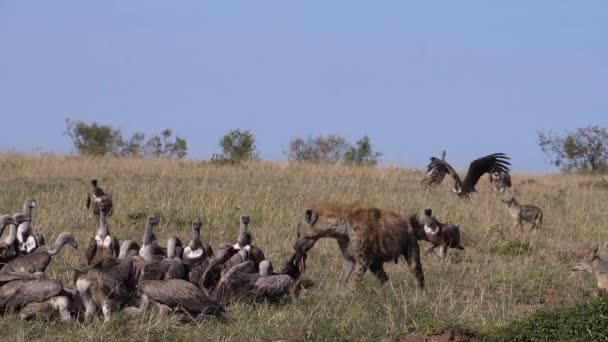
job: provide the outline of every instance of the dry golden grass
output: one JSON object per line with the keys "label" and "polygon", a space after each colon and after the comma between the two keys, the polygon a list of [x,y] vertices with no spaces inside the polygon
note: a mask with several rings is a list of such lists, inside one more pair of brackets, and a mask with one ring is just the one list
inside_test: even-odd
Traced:
{"label": "dry golden grass", "polygon": [[[317,290],[307,299],[288,301],[282,305],[231,306],[226,322],[181,323],[175,318],[162,322],[152,314],[128,323],[119,315],[110,323],[84,327],[79,325],[65,326],[55,322],[21,322],[15,317],[5,317],[0,322],[0,330],[15,341],[35,339],[126,340],[181,340],[193,336],[203,340],[377,340],[383,337],[403,335],[416,330],[428,331],[455,324],[481,330],[503,325],[545,306],[545,295],[550,290],[556,291],[566,305],[592,295],[596,281],[588,274],[573,274],[569,270],[575,250],[586,241],[606,241],[608,190],[594,185],[594,176],[514,176],[514,184],[520,189],[520,202],[537,204],[544,209],[545,221],[543,230],[523,233],[513,229],[506,207],[490,189],[485,176],[478,185],[478,192],[466,203],[450,192],[451,180],[430,192],[420,187],[421,172],[392,168],[352,168],[327,166],[254,163],[238,166],[215,166],[199,162],[149,160],[87,159],[71,157],[32,157],[0,154],[0,213],[16,213],[26,196],[34,196],[38,202],[34,225],[50,242],[60,231],[72,231],[84,249],[97,225],[83,208],[90,178],[99,178],[103,188],[113,195],[116,211],[110,222],[112,231],[120,239],[141,239],[145,217],[152,213],[160,215],[159,240],[175,234],[187,241],[190,235],[190,221],[199,215],[207,222],[202,236],[215,247],[235,239],[240,214],[250,214],[255,242],[275,264],[281,264],[290,253],[296,223],[309,205],[323,199],[345,202],[360,201],[404,213],[419,212],[430,206],[442,221],[461,225],[466,251],[453,253],[451,262],[431,255],[422,255],[427,285],[426,292],[415,291],[413,278],[403,264],[386,266],[391,282],[383,287],[368,273],[364,285],[354,290],[343,290],[336,287],[342,258],[334,241],[322,241],[310,252],[307,275],[319,284]],[[85,265],[84,250],[75,251],[66,248],[47,271],[49,278],[69,279],[72,269]]]}

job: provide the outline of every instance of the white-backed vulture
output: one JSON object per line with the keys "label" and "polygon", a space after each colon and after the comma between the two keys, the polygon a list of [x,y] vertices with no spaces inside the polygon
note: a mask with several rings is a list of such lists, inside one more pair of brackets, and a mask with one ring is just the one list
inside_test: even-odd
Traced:
{"label": "white-backed vulture", "polygon": [[494,171],[489,173],[489,178],[491,185],[492,191],[504,192],[506,189],[511,188],[512,185],[510,173],[506,171]]}
{"label": "white-backed vulture", "polygon": [[81,298],[85,308],[84,321],[87,324],[92,323],[97,315],[100,308],[106,322],[109,320],[113,311],[122,308],[131,298],[136,288],[135,280],[136,278],[135,274],[133,257],[127,257],[125,260],[115,259],[102,260],[84,272],[76,271],[74,276],[76,288]]}
{"label": "white-backed vulture", "polygon": [[30,253],[37,248],[45,244],[44,236],[40,233],[35,233],[33,227],[33,211],[37,204],[35,199],[29,197],[24,200],[24,202],[21,214],[29,218],[18,225],[17,234],[17,242],[16,242],[19,254],[26,254]]}
{"label": "white-backed vulture", "polygon": [[155,237],[154,230],[155,226],[159,224],[159,220],[157,217],[150,215],[147,219],[144,233],[142,241],[142,245],[138,254],[145,259],[143,260],[149,261],[158,260],[166,256],[166,251],[158,245],[156,235]]}
{"label": "white-backed vulture", "polygon": [[167,244],[167,255],[166,259],[149,262],[144,265],[139,278],[140,282],[144,280],[157,280],[180,279],[186,279],[187,276],[186,269],[180,258],[176,254],[177,245],[181,245],[180,239],[174,236],[169,238]]}
{"label": "white-backed vulture", "polygon": [[278,273],[274,273],[271,262],[264,259],[259,265],[259,272],[255,272],[254,264],[251,260],[243,262],[234,266],[229,270],[223,274],[214,293],[214,298],[221,303],[225,303],[237,301],[253,302],[263,300],[274,302],[281,299],[290,294],[291,287],[296,284],[304,268],[305,254],[295,252],[286,264],[282,272]]}
{"label": "white-backed vulture", "polygon": [[184,248],[183,255],[183,261],[196,260],[202,260],[209,257],[213,256],[213,250],[211,246],[207,243],[202,243],[201,235],[202,223],[200,219],[197,219],[192,222],[193,239],[189,241],[188,245]]}
{"label": "white-backed vulture", "polygon": [[71,233],[63,232],[57,238],[53,248],[49,248],[49,246],[42,246],[31,253],[26,255],[21,255],[7,263],[0,271],[0,273],[9,272],[26,272],[31,273],[40,272],[44,272],[51,260],[53,256],[60,252],[64,245],[67,244],[78,250],[78,244]]}
{"label": "white-backed vulture", "polygon": [[448,163],[446,161],[435,158],[431,158],[431,161],[427,167],[430,172],[445,172],[451,175],[454,181],[453,190],[456,193],[461,197],[468,197],[469,194],[476,191],[475,186],[483,174],[491,172],[508,172],[510,163],[508,161],[510,158],[503,153],[496,153],[482,157],[473,161],[470,165],[463,182],[453,167]]}
{"label": "white-backed vulture", "polygon": [[101,260],[119,256],[118,255],[119,251],[119,244],[117,239],[111,235],[107,221],[106,213],[104,211],[100,212],[99,226],[95,236],[91,238],[86,252],[87,264],[91,265]]}
{"label": "white-backed vulture", "polygon": [[91,182],[92,188],[92,192],[87,193],[86,202],[86,206],[87,210],[92,209],[93,214],[99,221],[101,211],[106,212],[106,216],[110,216],[113,212],[113,204],[112,199],[110,195],[104,192],[102,188],[98,186],[98,182],[97,179],[92,179]]}
{"label": "white-backed vulture", "polygon": [[[6,226],[9,226],[9,232],[4,238],[0,240],[0,264],[4,264],[17,256],[16,241],[17,230],[17,226],[22,220],[26,218],[24,215],[16,215],[14,217],[10,215],[2,215],[0,218],[0,237],[4,231]],[[18,219],[16,221],[15,217]]]}
{"label": "white-backed vulture", "polygon": [[37,279],[28,279],[25,275],[24,279],[14,280],[6,283],[0,287],[0,310],[4,312],[13,312],[20,311],[20,315],[23,320],[39,314],[51,315],[56,312],[64,322],[71,322],[72,319],[69,311],[72,294],[64,288],[61,282],[57,280]]}
{"label": "white-backed vulture", "polygon": [[194,284],[182,279],[172,279],[168,280],[149,280],[143,281],[138,284],[138,291],[141,297],[139,309],[140,313],[151,304],[155,305],[163,314],[169,311],[183,311],[195,318],[201,315],[214,316],[223,316],[225,310],[223,306],[208,296]]}

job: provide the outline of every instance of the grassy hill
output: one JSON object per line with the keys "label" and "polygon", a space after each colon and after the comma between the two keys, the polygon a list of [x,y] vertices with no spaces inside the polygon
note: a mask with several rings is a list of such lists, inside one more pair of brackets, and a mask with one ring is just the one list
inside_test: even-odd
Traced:
{"label": "grassy hill", "polygon": [[72,157],[31,157],[5,154],[0,156],[0,213],[18,212],[25,196],[34,196],[37,200],[34,225],[50,242],[62,231],[73,231],[82,247],[77,252],[67,248],[53,261],[47,273],[49,278],[69,279],[71,270],[85,265],[84,249],[97,226],[85,210],[84,201],[90,178],[98,178],[103,188],[114,196],[115,214],[110,220],[112,232],[120,239],[141,239],[145,217],[155,213],[162,219],[157,234],[162,241],[175,234],[187,241],[190,237],[190,221],[198,215],[204,219],[203,237],[216,248],[237,236],[239,214],[250,214],[255,242],[278,267],[291,253],[296,224],[308,206],[321,198],[343,202],[360,201],[403,213],[420,212],[425,208],[432,207],[440,220],[461,225],[466,251],[453,252],[451,260],[443,261],[434,255],[422,255],[427,285],[426,292],[416,292],[412,276],[403,264],[386,264],[391,282],[381,287],[370,273],[365,276],[365,285],[354,290],[336,287],[342,258],[334,240],[320,241],[309,254],[307,275],[319,285],[311,296],[301,300],[286,301],[283,305],[230,306],[226,323],[214,320],[201,323],[179,322],[174,318],[163,321],[151,314],[128,323],[118,314],[112,322],[86,327],[36,321],[22,322],[12,315],[0,320],[0,330],[4,336],[15,336],[14,340],[55,339],[180,340],[195,335],[201,340],[378,340],[385,337],[406,335],[414,331],[431,332],[450,326],[464,327],[473,331],[487,331],[527,317],[540,309],[551,307],[546,298],[550,290],[565,306],[585,301],[595,292],[595,279],[589,274],[574,274],[568,270],[577,248],[584,242],[599,240],[602,254],[608,254],[604,241],[608,241],[608,209],[608,191],[595,176],[540,176],[514,175],[514,185],[519,188],[520,202],[537,204],[543,208],[545,215],[544,229],[529,233],[515,230],[501,197],[491,191],[486,176],[477,184],[478,192],[466,203],[450,192],[451,181],[447,179],[438,189],[428,191],[420,186],[422,172],[391,168],[354,168],[326,166],[255,163],[238,166],[216,166],[198,162],[153,160],[87,159]]}

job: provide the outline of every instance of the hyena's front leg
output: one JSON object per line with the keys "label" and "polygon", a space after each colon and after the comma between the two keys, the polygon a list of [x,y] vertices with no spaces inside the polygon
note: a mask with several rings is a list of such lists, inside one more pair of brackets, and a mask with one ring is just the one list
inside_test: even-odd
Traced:
{"label": "hyena's front leg", "polygon": [[380,283],[384,283],[390,279],[383,268],[383,262],[381,261],[379,262],[375,262],[370,265],[370,271],[382,282]]}
{"label": "hyena's front leg", "polygon": [[339,280],[339,284],[342,288],[343,287],[345,286],[354,268],[355,264],[354,260],[350,260],[345,258],[343,262],[343,265],[341,275]]}
{"label": "hyena's front leg", "polygon": [[353,276],[354,274],[354,282],[356,283],[360,283],[362,279],[363,276],[367,270],[369,263],[365,261],[358,260],[355,264],[354,271]]}

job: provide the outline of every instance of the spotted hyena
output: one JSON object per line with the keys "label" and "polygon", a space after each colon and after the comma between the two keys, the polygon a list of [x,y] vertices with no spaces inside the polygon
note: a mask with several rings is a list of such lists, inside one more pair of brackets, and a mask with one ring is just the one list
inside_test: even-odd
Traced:
{"label": "spotted hyena", "polygon": [[360,204],[343,205],[332,203],[324,203],[307,210],[297,227],[297,237],[293,248],[304,253],[311,248],[319,238],[330,237],[336,239],[343,256],[343,266],[340,278],[340,285],[344,286],[348,281],[349,277],[353,272],[355,281],[359,282],[368,268],[382,282],[387,282],[388,276],[383,269],[383,263],[391,261],[397,262],[399,256],[403,255],[415,277],[418,288],[424,288],[424,276],[421,262],[418,242],[411,226],[411,220],[417,220],[414,215],[406,219],[394,212]]}

